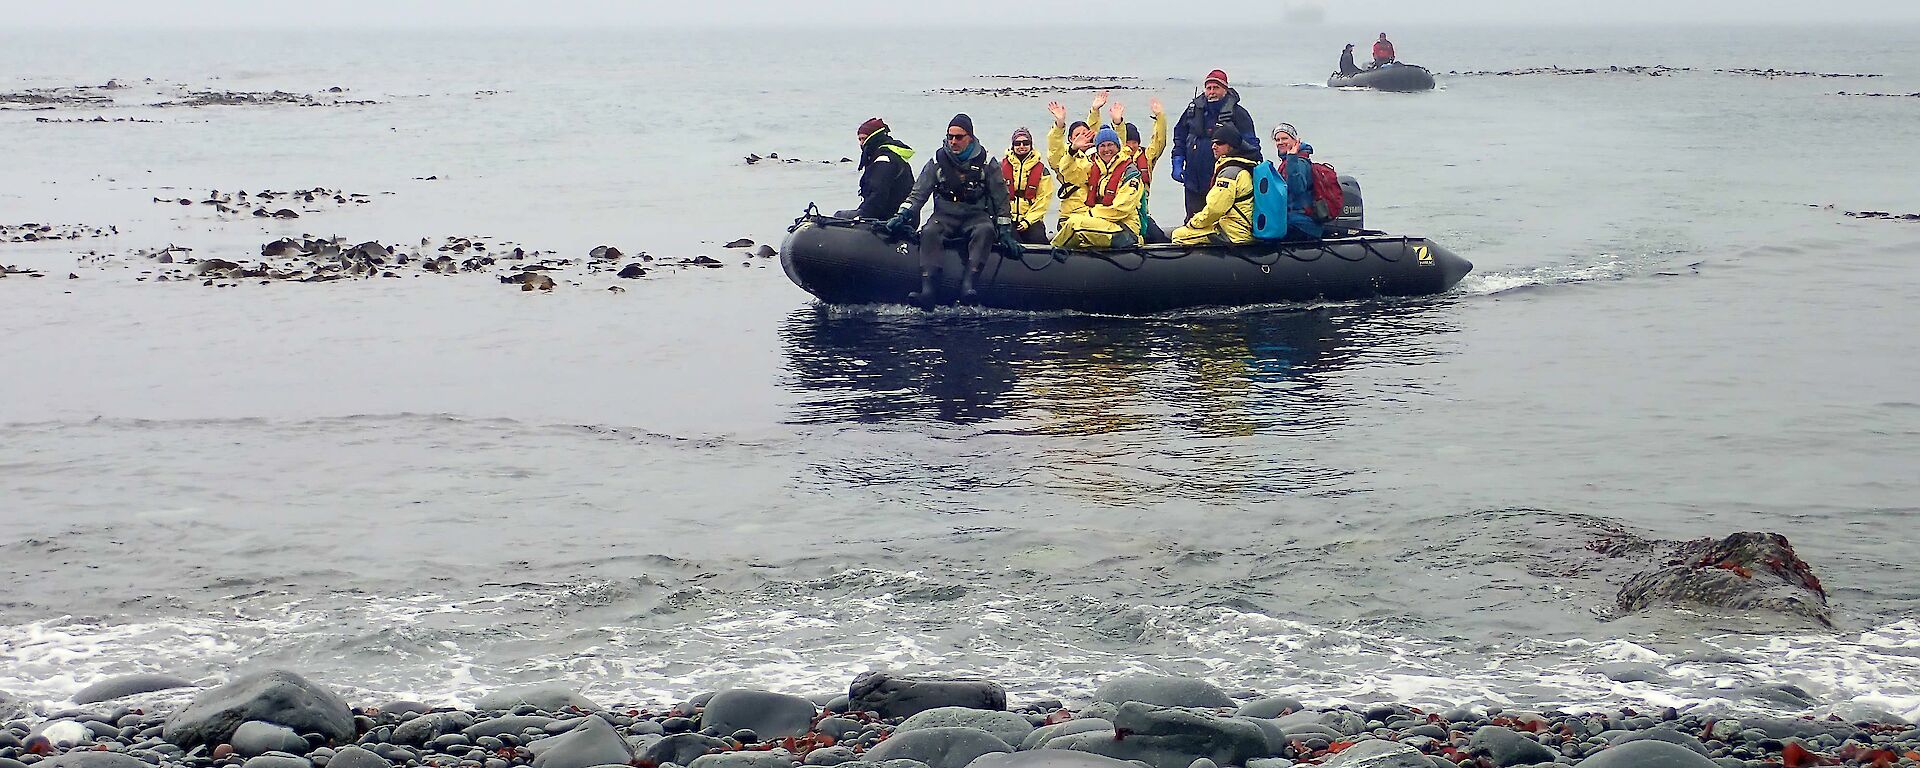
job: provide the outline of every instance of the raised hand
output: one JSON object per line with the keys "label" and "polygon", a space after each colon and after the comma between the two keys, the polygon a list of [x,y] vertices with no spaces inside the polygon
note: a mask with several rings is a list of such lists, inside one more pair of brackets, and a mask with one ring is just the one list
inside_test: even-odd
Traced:
{"label": "raised hand", "polygon": [[1097,111],[1106,105],[1109,99],[1109,91],[1104,89],[1097,93],[1092,103],[1092,109]]}
{"label": "raised hand", "polygon": [[1123,103],[1118,102],[1114,102],[1110,108],[1111,122],[1116,128],[1122,123],[1124,119],[1125,107]]}
{"label": "raised hand", "polygon": [[1057,101],[1051,101],[1047,106],[1048,111],[1051,113],[1057,126],[1065,126],[1066,109]]}
{"label": "raised hand", "polygon": [[1151,113],[1157,117],[1164,115],[1163,105],[1159,99],[1156,97],[1150,100],[1149,105]]}

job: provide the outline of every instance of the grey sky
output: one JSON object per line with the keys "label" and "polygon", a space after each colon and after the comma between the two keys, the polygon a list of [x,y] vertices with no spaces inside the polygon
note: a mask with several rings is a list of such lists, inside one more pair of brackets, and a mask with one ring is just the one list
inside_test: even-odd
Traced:
{"label": "grey sky", "polygon": [[[441,26],[618,25],[625,26],[875,22],[894,23],[925,22],[951,8],[918,0],[497,0],[186,0],[177,3],[146,0],[0,0],[10,26]],[[1818,3],[1777,0],[1208,0],[1209,16],[1277,23],[1286,4],[1320,2],[1332,23],[1501,23],[1568,22],[1587,23],[1857,23],[1920,22],[1920,0],[1852,0]],[[965,15],[992,24],[1016,18],[1065,23],[1083,20],[1089,4],[1026,0],[967,0]],[[1204,21],[1206,17],[1181,13],[1188,4],[1171,0],[1097,0],[1092,5],[1139,19]]]}

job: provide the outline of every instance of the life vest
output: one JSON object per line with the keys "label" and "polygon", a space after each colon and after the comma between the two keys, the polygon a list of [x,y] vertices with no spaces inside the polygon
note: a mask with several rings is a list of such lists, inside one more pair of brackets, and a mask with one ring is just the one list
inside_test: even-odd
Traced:
{"label": "life vest", "polygon": [[943,149],[936,152],[936,169],[934,191],[941,197],[953,202],[966,205],[981,205],[987,200],[988,154],[983,150],[976,151],[970,159],[962,160],[954,158],[952,152]]}
{"label": "life vest", "polygon": [[1030,204],[1038,199],[1041,182],[1046,173],[1045,165],[1035,156],[1030,156],[1031,165],[1025,174],[1020,174],[1015,164],[1015,158],[1010,154],[1002,160],[1002,176],[1008,187],[1010,196]]}
{"label": "life vest", "polygon": [[1146,150],[1143,146],[1133,159],[1133,163],[1139,171],[1141,181],[1143,186],[1150,187],[1152,178],[1153,162],[1146,154]]}
{"label": "life vest", "polygon": [[1130,175],[1138,179],[1138,168],[1133,159],[1117,158],[1110,170],[1103,173],[1096,158],[1090,172],[1086,187],[1086,205],[1090,207],[1108,206],[1113,204],[1118,191]]}
{"label": "life vest", "polygon": [[1395,58],[1395,52],[1394,47],[1390,41],[1381,40],[1374,43],[1373,50],[1373,56],[1376,61],[1388,61]]}

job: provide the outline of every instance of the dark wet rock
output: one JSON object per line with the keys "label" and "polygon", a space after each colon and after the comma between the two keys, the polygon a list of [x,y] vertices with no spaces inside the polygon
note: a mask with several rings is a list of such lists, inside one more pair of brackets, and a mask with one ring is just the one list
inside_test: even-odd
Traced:
{"label": "dark wet rock", "polygon": [[854,761],[857,757],[856,753],[849,747],[842,745],[837,745],[829,747],[818,748],[808,752],[803,761],[804,765],[817,766],[833,766]]}
{"label": "dark wet rock", "polygon": [[690,764],[693,760],[713,749],[730,749],[731,745],[727,741],[697,733],[674,733],[647,747],[641,759],[658,765],[670,762],[685,766]]}
{"label": "dark wet rock", "polygon": [[1316,726],[1326,728],[1342,736],[1357,734],[1366,728],[1366,720],[1356,713],[1343,710],[1330,710],[1325,712],[1303,711],[1276,718],[1277,723],[1290,734],[1304,727]]}
{"label": "dark wet rock", "polygon": [[1157,768],[1187,768],[1195,759],[1206,758],[1220,765],[1244,765],[1247,760],[1268,756],[1268,741],[1261,729],[1244,721],[1214,717],[1188,709],[1160,708],[1137,702],[1128,702],[1119,706],[1112,731],[1082,733],[1052,739],[1046,748],[1079,750],[1124,760],[1139,760]]}
{"label": "dark wet rock", "polygon": [[716,259],[705,254],[699,254],[692,258],[679,260],[678,264],[714,268],[723,266],[723,262]]}
{"label": "dark wet rock", "polygon": [[273,752],[305,753],[308,749],[308,744],[294,729],[272,723],[259,721],[248,721],[240,725],[229,740],[237,753],[244,757],[251,757]]}
{"label": "dark wet rock", "polygon": [[1433,764],[1419,750],[1405,744],[1379,739],[1366,739],[1354,744],[1322,763],[1323,768],[1433,768]]}
{"label": "dark wet rock", "polygon": [[152,768],[146,762],[124,753],[88,750],[70,752],[43,760],[34,764],[36,768]]}
{"label": "dark wet rock", "polygon": [[1664,686],[1673,684],[1676,680],[1662,668],[1656,665],[1636,662],[1620,662],[1595,665],[1587,670],[1591,673],[1599,674],[1615,682],[1627,683],[1632,682],[1644,682]]}
{"label": "dark wet rock", "polygon": [[1086,752],[1071,750],[1050,750],[1044,750],[1009,753],[989,753],[978,758],[968,768],[1140,768],[1138,764]]}
{"label": "dark wet rock", "polygon": [[1242,716],[1235,715],[1233,719],[1250,724],[1261,730],[1267,741],[1267,756],[1273,756],[1280,755],[1289,744],[1289,735],[1274,719]]}
{"label": "dark wet rock", "polygon": [[1610,741],[1615,746],[1636,741],[1649,740],[1662,741],[1680,746],[1702,755],[1709,755],[1709,751],[1699,739],[1689,734],[1671,728],[1657,727],[1645,730],[1629,732]]}
{"label": "dark wet rock", "polygon": [[628,763],[633,757],[630,746],[611,725],[599,717],[586,717],[582,724],[563,734],[541,742],[547,745],[533,760],[533,768],[589,768],[593,766]]}
{"label": "dark wet rock", "polygon": [[290,671],[274,670],[244,676],[196,696],[190,705],[167,720],[164,730],[165,740],[185,748],[226,742],[243,721],[258,720],[286,726],[300,733],[316,733],[331,741],[346,741],[355,735],[353,716],[345,701],[330,691]]}
{"label": "dark wet rock", "polygon": [[1580,765],[1584,768],[1720,768],[1713,761],[1684,747],[1658,740],[1641,740],[1608,748],[1586,758]]}
{"label": "dark wet rock", "polygon": [[1243,716],[1259,718],[1277,718],[1290,713],[1299,712],[1305,709],[1304,704],[1295,699],[1288,697],[1270,697],[1249,702],[1239,707],[1235,714]]}
{"label": "dark wet rock", "polygon": [[391,740],[395,743],[418,746],[423,745],[444,735],[458,732],[464,734],[465,729],[475,726],[475,719],[470,713],[455,711],[422,715],[398,725],[392,733]]}
{"label": "dark wet rock", "polygon": [[392,768],[392,764],[386,759],[366,749],[356,746],[349,746],[339,750],[329,758],[327,768]]}
{"label": "dark wet rock", "polygon": [[1129,675],[1113,679],[1101,685],[1093,695],[1094,700],[1113,703],[1136,702],[1165,707],[1198,707],[1205,708],[1234,706],[1235,702],[1218,688],[1210,683],[1195,678],[1141,675]]}
{"label": "dark wet rock", "polygon": [[731,248],[751,248],[756,244],[753,240],[746,238],[738,238],[727,243],[722,247]]}
{"label": "dark wet rock", "polygon": [[1037,728],[1021,741],[1019,749],[1026,750],[1043,748],[1054,739],[1080,733],[1103,731],[1112,731],[1114,726],[1111,720],[1099,717],[1083,716],[1074,719]]}
{"label": "dark wet rock", "polygon": [[849,686],[849,703],[853,710],[877,712],[883,718],[903,718],[930,709],[949,706],[991,710],[1006,710],[1006,691],[999,685],[987,680],[960,678],[942,678],[897,676],[877,671],[869,671],[856,677]]}
{"label": "dark wet rock", "polygon": [[[195,686],[193,682],[175,676],[162,674],[131,674],[108,679],[87,686],[71,697],[75,704],[90,704],[138,694]],[[5,710],[4,695],[0,695],[0,710]]]}
{"label": "dark wet rock", "polygon": [[242,764],[242,768],[312,768],[312,763],[305,758],[282,752],[260,755],[249,758]]}
{"label": "dark wet rock", "polygon": [[617,277],[625,279],[633,279],[642,277],[646,275],[647,271],[643,266],[638,263],[633,263],[625,266],[617,273]]}
{"label": "dark wet rock", "polygon": [[812,702],[802,697],[756,690],[731,689],[718,692],[706,703],[702,724],[729,733],[741,729],[751,729],[761,740],[800,736],[807,733],[816,711]]}
{"label": "dark wet rock", "polygon": [[290,219],[299,218],[299,214],[291,209],[283,208],[273,211],[271,215],[275,218],[284,219]]}
{"label": "dark wet rock", "polygon": [[1475,731],[1469,742],[1469,748],[1472,753],[1486,756],[1497,766],[1503,768],[1554,761],[1556,753],[1532,739],[1504,727],[1490,725],[1482,727]]}
{"label": "dark wet rock", "polygon": [[896,759],[911,759],[925,763],[931,768],[963,768],[983,754],[1012,751],[1012,747],[990,733],[972,728],[945,727],[941,728],[928,728],[896,733],[866,752],[866,760],[881,761]]}
{"label": "dark wet rock", "polygon": [[1622,586],[1617,597],[1618,607],[1626,613],[1660,605],[1713,608],[1746,611],[1756,610],[1808,618],[1831,627],[1831,614],[1824,591],[1808,563],[1798,558],[1788,540],[1779,534],[1742,532],[1720,540],[1704,539],[1680,543],[1667,555],[1663,568],[1633,577]]}
{"label": "dark wet rock", "polygon": [[974,728],[991,734],[1010,745],[1021,744],[1035,729],[1024,715],[1006,711],[985,710],[963,707],[941,707],[916,713],[898,725],[894,731],[896,738],[900,732],[927,728],[950,727]]}
{"label": "dark wet rock", "polygon": [[603,245],[593,248],[589,253],[589,257],[595,260],[618,260],[625,255],[616,247]]}
{"label": "dark wet rock", "polygon": [[792,768],[793,762],[789,754],[766,751],[742,751],[706,755],[695,759],[687,768]]}
{"label": "dark wet rock", "polygon": [[763,244],[755,250],[754,255],[759,258],[772,258],[777,256],[777,252],[772,246]]}
{"label": "dark wet rock", "polygon": [[471,739],[486,736],[498,736],[504,734],[516,734],[529,728],[543,730],[555,721],[553,718],[533,715],[509,715],[480,721],[460,731]]}

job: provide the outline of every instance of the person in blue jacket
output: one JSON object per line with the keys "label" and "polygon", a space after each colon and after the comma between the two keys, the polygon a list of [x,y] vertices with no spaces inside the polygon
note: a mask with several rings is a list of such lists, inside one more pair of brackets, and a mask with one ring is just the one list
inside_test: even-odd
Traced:
{"label": "person in blue jacket", "polygon": [[1285,122],[1277,124],[1272,133],[1276,156],[1271,163],[1287,182],[1288,208],[1288,228],[1283,240],[1292,241],[1322,239],[1325,228],[1307,212],[1314,199],[1311,160],[1312,147],[1300,142],[1295,127]]}
{"label": "person in blue jacket", "polygon": [[1234,148],[1256,162],[1261,159],[1255,125],[1246,109],[1241,106],[1239,94],[1229,86],[1226,72],[1216,69],[1208,74],[1201,94],[1195,97],[1175,125],[1172,159],[1172,178],[1184,185],[1186,211],[1189,218],[1205,207],[1208,194],[1213,185],[1212,138],[1218,126],[1231,124],[1243,138],[1241,147]]}

